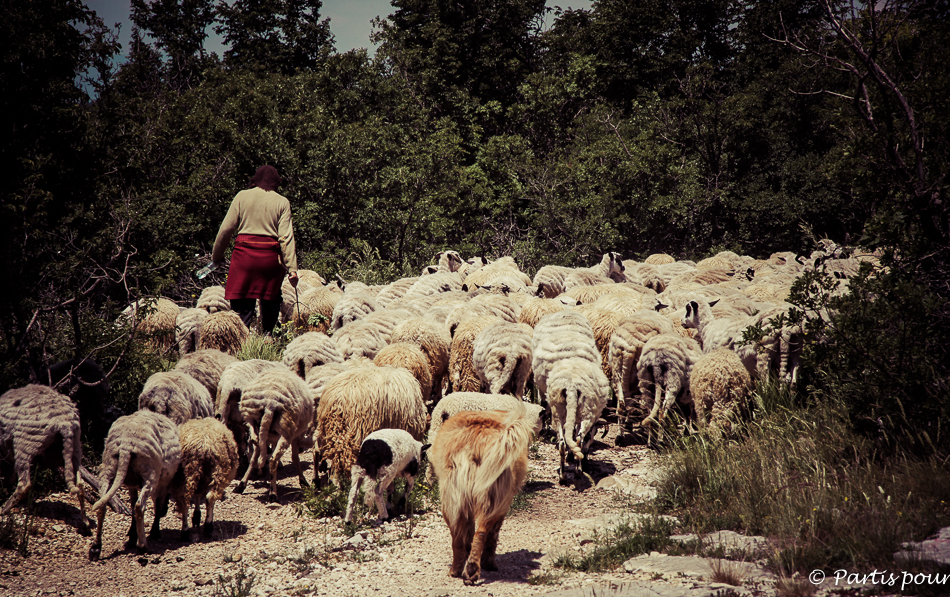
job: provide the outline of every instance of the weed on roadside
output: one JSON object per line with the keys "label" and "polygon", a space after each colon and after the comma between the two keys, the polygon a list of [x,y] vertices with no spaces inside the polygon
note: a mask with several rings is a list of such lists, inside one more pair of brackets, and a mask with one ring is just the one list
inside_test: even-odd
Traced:
{"label": "weed on roadside", "polygon": [[613,529],[596,535],[594,542],[597,546],[590,553],[578,555],[565,554],[557,558],[554,563],[555,567],[585,572],[602,572],[612,570],[631,557],[654,551],[663,551],[670,547],[673,543],[670,537],[673,531],[673,524],[664,518],[646,518],[637,522],[624,522]]}
{"label": "weed on roadside", "polygon": [[213,595],[216,597],[249,597],[256,580],[256,575],[253,573],[249,573],[245,564],[241,564],[233,575],[227,575],[219,574],[215,582]]}

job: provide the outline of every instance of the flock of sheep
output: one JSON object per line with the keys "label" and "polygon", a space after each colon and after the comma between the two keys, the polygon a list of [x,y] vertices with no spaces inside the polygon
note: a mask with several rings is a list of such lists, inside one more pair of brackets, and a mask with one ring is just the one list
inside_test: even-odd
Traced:
{"label": "flock of sheep", "polygon": [[[722,432],[745,410],[753,380],[769,375],[794,385],[803,339],[802,330],[778,317],[791,307],[784,301],[795,279],[809,268],[821,267],[846,278],[873,255],[846,254],[831,242],[807,258],[781,252],[761,261],[727,251],[695,263],[658,254],[636,263],[609,252],[593,268],[543,267],[531,279],[511,258],[462,260],[455,251],[445,251],[422,274],[373,288],[362,283],[328,284],[315,272],[303,270],[296,290],[285,283],[281,322],[292,322],[299,334],[284,350],[282,361],[240,360],[235,356],[251,333],[228,305],[220,285],[204,289],[194,308],[182,308],[164,298],[138,302],[119,319],[143,332],[157,349],[176,347],[182,356],[173,370],[151,375],[139,395],[139,411],[117,419],[107,434],[98,481],[101,497],[91,508],[99,519],[89,558],[99,558],[106,504],[123,484],[130,491],[133,514],[130,542],[145,550],[144,509],[150,498],[156,514],[149,537],[155,537],[171,495],[182,519],[182,541],[190,537],[188,510],[194,504],[193,525],[200,524],[199,502],[206,502],[205,533],[211,532],[214,505],[234,478],[242,459],[248,466],[235,491],[242,493],[253,471],[270,473],[269,499],[277,501],[277,465],[288,447],[302,487],[307,485],[299,453],[313,447],[313,482],[338,482],[342,473],[353,477],[346,518],[350,522],[361,483],[367,479],[366,506],[376,503],[379,521],[388,517],[386,495],[397,475],[406,477],[411,487],[428,447],[430,469],[440,480],[443,514],[453,533],[453,574],[474,583],[481,567],[492,567],[497,533],[513,496],[523,484],[528,440],[546,424],[558,438],[561,483],[570,483],[589,456],[594,435],[612,392],[617,403],[618,445],[628,445],[636,428],[654,432],[676,404],[697,426]],[[69,397],[43,385],[29,385],[0,395],[0,457],[14,461],[19,486],[1,510],[6,514],[30,489],[30,465],[52,445],[61,445],[69,491],[79,499],[83,533],[89,533],[81,485],[80,413]],[[742,343],[743,330],[776,320],[756,342]],[[495,462],[469,471],[465,462]],[[534,387],[544,406],[529,403]]]}

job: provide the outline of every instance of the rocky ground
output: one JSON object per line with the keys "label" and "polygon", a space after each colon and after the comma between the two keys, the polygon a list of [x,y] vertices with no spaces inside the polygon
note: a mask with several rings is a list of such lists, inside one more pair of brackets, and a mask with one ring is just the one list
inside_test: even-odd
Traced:
{"label": "rocky ground", "polygon": [[205,541],[195,532],[192,544],[179,541],[179,519],[172,513],[162,521],[162,540],[149,542],[150,554],[142,557],[123,547],[130,519],[110,511],[106,517],[101,560],[92,563],[86,558],[90,539],[77,534],[78,508],[67,494],[54,494],[35,503],[29,558],[8,550],[0,551],[0,595],[78,595],[119,597],[146,595],[227,595],[424,596],[484,595],[493,597],[550,594],[564,597],[638,595],[688,596],[774,595],[774,578],[753,561],[729,565],[743,582],[741,588],[712,582],[714,561],[706,558],[644,555],[609,573],[587,574],[555,568],[551,562],[562,553],[578,554],[597,546],[600,534],[631,515],[633,505],[652,496],[658,469],[657,455],[641,446],[615,448],[610,436],[594,444],[592,478],[564,488],[557,483],[557,451],[550,443],[537,442],[533,447],[528,485],[501,530],[496,572],[485,572],[477,586],[465,587],[460,579],[448,577],[451,554],[449,534],[435,503],[427,503],[411,521],[403,516],[376,529],[367,524],[353,536],[347,535],[339,518],[312,519],[300,505],[301,495],[290,466],[284,467],[279,484],[280,504],[267,503],[265,481],[253,482],[242,496],[229,492],[217,508],[214,535]]}

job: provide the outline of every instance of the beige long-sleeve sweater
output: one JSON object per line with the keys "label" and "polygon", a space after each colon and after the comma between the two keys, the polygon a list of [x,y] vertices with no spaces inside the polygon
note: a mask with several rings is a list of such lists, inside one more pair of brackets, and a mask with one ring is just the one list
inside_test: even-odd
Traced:
{"label": "beige long-sleeve sweater", "polygon": [[297,265],[290,205],[289,200],[274,191],[266,191],[257,186],[240,192],[236,195],[218,232],[212,253],[212,262],[221,263],[224,259],[224,254],[233,236],[241,234],[263,235],[275,238],[279,243],[284,264],[290,272],[297,271]]}

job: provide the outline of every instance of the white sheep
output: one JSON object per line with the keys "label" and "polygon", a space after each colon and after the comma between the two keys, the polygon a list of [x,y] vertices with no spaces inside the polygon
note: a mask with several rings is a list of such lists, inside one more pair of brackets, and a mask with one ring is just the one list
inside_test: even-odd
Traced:
{"label": "white sheep", "polygon": [[537,289],[537,296],[540,298],[552,299],[564,292],[564,281],[567,276],[574,271],[573,268],[563,266],[549,265],[545,265],[537,271],[532,281],[532,285]]}
{"label": "white sheep", "polygon": [[[79,502],[80,514],[79,532],[84,535],[90,534],[85,508],[84,494],[80,478],[80,471],[82,464],[82,450],[79,412],[70,398],[44,385],[31,384],[24,387],[7,391],[0,398],[0,459],[13,462],[17,480],[16,489],[3,505],[0,514],[6,514],[26,496],[32,486],[30,469],[34,462],[48,460],[50,464],[63,463],[65,479],[70,495],[75,496]],[[62,453],[54,455],[45,453],[58,440],[62,444]]]}
{"label": "white sheep", "polygon": [[330,477],[333,484],[338,484],[339,475],[350,469],[362,442],[371,433],[379,429],[389,428],[406,430],[416,439],[422,439],[427,423],[427,414],[419,384],[408,370],[397,367],[379,367],[370,364],[354,367],[337,375],[326,384],[318,406],[314,471],[320,470],[320,461],[331,461]]}
{"label": "white sheep", "polygon": [[599,366],[601,358],[595,342],[592,327],[584,315],[575,311],[566,310],[543,316],[535,327],[532,343],[532,370],[536,385],[543,396],[547,390],[547,377],[552,367],[558,360],[576,357],[589,360]]}
{"label": "white sheep", "polygon": [[482,382],[482,389],[494,394],[509,393],[520,399],[523,399],[527,381],[531,373],[532,354],[531,349],[532,336],[521,324],[499,321],[477,333],[474,339],[472,358],[475,372]]}
{"label": "white sheep", "polygon": [[204,320],[208,315],[208,311],[198,308],[189,308],[181,311],[176,320],[176,342],[178,346],[179,354],[186,354],[195,350],[199,339],[201,326]]}
{"label": "white sheep", "polygon": [[281,307],[281,323],[292,322],[294,329],[315,332],[328,332],[333,312],[343,295],[336,286],[320,286],[304,289],[299,288],[295,291],[284,292]]}
{"label": "white sheep", "polygon": [[219,383],[222,373],[227,366],[238,361],[235,357],[216,349],[206,349],[183,355],[173,369],[186,373],[198,381],[207,388],[212,398],[216,397]]}
{"label": "white sheep", "polygon": [[482,382],[475,370],[473,359],[475,337],[486,328],[502,320],[494,315],[487,315],[468,319],[459,324],[452,340],[449,361],[449,384],[447,393],[462,391],[480,391]]}
{"label": "white sheep", "polygon": [[195,507],[192,523],[197,527],[200,523],[200,501],[206,502],[206,516],[202,534],[210,537],[214,518],[214,505],[223,495],[230,482],[234,480],[239,463],[238,447],[231,431],[222,423],[213,418],[191,419],[180,426],[179,432],[181,449],[180,462],[181,475],[176,475],[172,483],[171,494],[175,498],[178,512],[182,520],[181,541],[190,541],[188,509],[193,502]]}
{"label": "white sheep", "polygon": [[173,370],[172,371],[155,373],[148,378],[139,397],[139,410],[146,410],[167,416],[178,426],[189,419],[213,416],[213,405],[210,393],[205,386],[183,371]]}
{"label": "white sheep", "polygon": [[375,358],[376,354],[386,346],[386,342],[377,326],[359,321],[355,321],[334,332],[332,338],[344,360],[356,357]]}
{"label": "white sheep", "polygon": [[306,332],[293,339],[285,348],[282,355],[282,363],[290,369],[296,372],[299,377],[306,379],[308,373],[311,368],[330,363],[342,363],[344,358],[337,345],[332,339],[322,332]]}
{"label": "white sheep", "polygon": [[576,300],[570,298],[565,295],[561,295],[564,299],[569,299],[570,305],[560,298],[529,298],[522,307],[518,316],[518,322],[534,327],[543,316],[568,309],[569,307],[577,304]]}
{"label": "white sheep", "polygon": [[200,309],[208,313],[212,313],[231,310],[230,302],[225,297],[225,287],[219,285],[215,285],[203,289],[197,301],[196,308]]}
{"label": "white sheep", "polygon": [[547,375],[545,391],[551,414],[551,424],[557,433],[560,457],[559,480],[562,484],[568,482],[573,475],[573,466],[575,459],[580,460],[583,467],[593,441],[594,429],[608,400],[610,392],[609,383],[598,362],[581,356],[556,360]]}
{"label": "white sheep", "polygon": [[394,305],[392,307],[375,311],[368,314],[360,320],[360,323],[375,326],[384,342],[389,343],[391,340],[392,333],[396,326],[405,321],[423,315],[422,309],[417,311],[408,307]]}
{"label": "white sheep", "polygon": [[420,277],[407,291],[403,297],[404,300],[411,300],[435,294],[453,291],[461,289],[462,285],[462,280],[460,275],[454,272],[445,271],[441,271],[434,274]]}
{"label": "white sheep", "polygon": [[312,424],[314,415],[314,401],[306,382],[286,367],[276,367],[265,370],[244,388],[238,408],[249,428],[254,456],[234,493],[243,493],[252,470],[263,470],[267,459],[267,445],[277,443],[270,461],[270,483],[268,498],[272,503],[277,501],[276,485],[277,467],[287,447],[291,448],[292,463],[296,467],[301,488],[308,486],[299,457],[303,436]]}
{"label": "white sheep", "polygon": [[610,340],[608,352],[608,361],[611,373],[612,384],[617,401],[616,411],[620,432],[617,437],[618,446],[630,441],[629,432],[632,427],[631,417],[634,405],[640,401],[633,398],[639,395],[639,387],[637,375],[637,365],[640,358],[643,346],[651,337],[661,334],[674,334],[674,328],[669,319],[653,311],[643,310],[619,321]]}
{"label": "white sheep", "polygon": [[238,446],[239,454],[250,463],[248,440],[248,431],[239,407],[241,397],[245,388],[264,371],[268,369],[284,367],[283,363],[261,359],[251,359],[244,361],[237,361],[227,366],[222,373],[219,383],[215,403],[214,415],[216,419],[224,424],[232,433]]}
{"label": "white sheep", "polygon": [[367,314],[377,309],[376,299],[369,293],[358,289],[351,292],[345,292],[333,308],[330,325],[330,329],[337,330],[363,317]]}
{"label": "white sheep", "polygon": [[641,425],[651,427],[662,422],[666,414],[676,401],[691,410],[692,398],[689,392],[689,373],[702,354],[699,345],[693,340],[674,333],[667,333],[650,337],[643,346],[638,365],[637,374],[643,412],[649,413]]}
{"label": "white sheep", "polygon": [[419,280],[419,277],[408,277],[401,278],[385,286],[379,293],[376,298],[378,308],[383,309],[387,308],[396,301],[404,297],[405,295],[415,282]]}
{"label": "white sheep", "polygon": [[104,491],[100,499],[91,508],[97,512],[97,532],[89,550],[89,560],[97,560],[101,553],[103,527],[107,503],[123,485],[129,489],[133,518],[132,526],[129,532],[129,543],[135,542],[139,552],[147,552],[147,543],[144,528],[144,514],[147,501],[152,498],[155,515],[149,538],[156,539],[160,537],[160,519],[165,498],[171,481],[178,470],[181,452],[178,428],[172,420],[161,414],[141,410],[129,415],[120,417],[111,427],[107,437],[99,477],[100,486]]}
{"label": "white sheep", "polygon": [[392,495],[396,478],[403,477],[407,483],[404,496],[409,517],[412,513],[409,498],[418,475],[423,452],[423,444],[406,431],[401,429],[381,429],[369,434],[362,442],[354,464],[351,469],[351,482],[344,522],[352,522],[353,510],[361,487],[366,483],[365,504],[369,509],[374,501],[378,512],[376,525],[389,518],[386,495]]}

